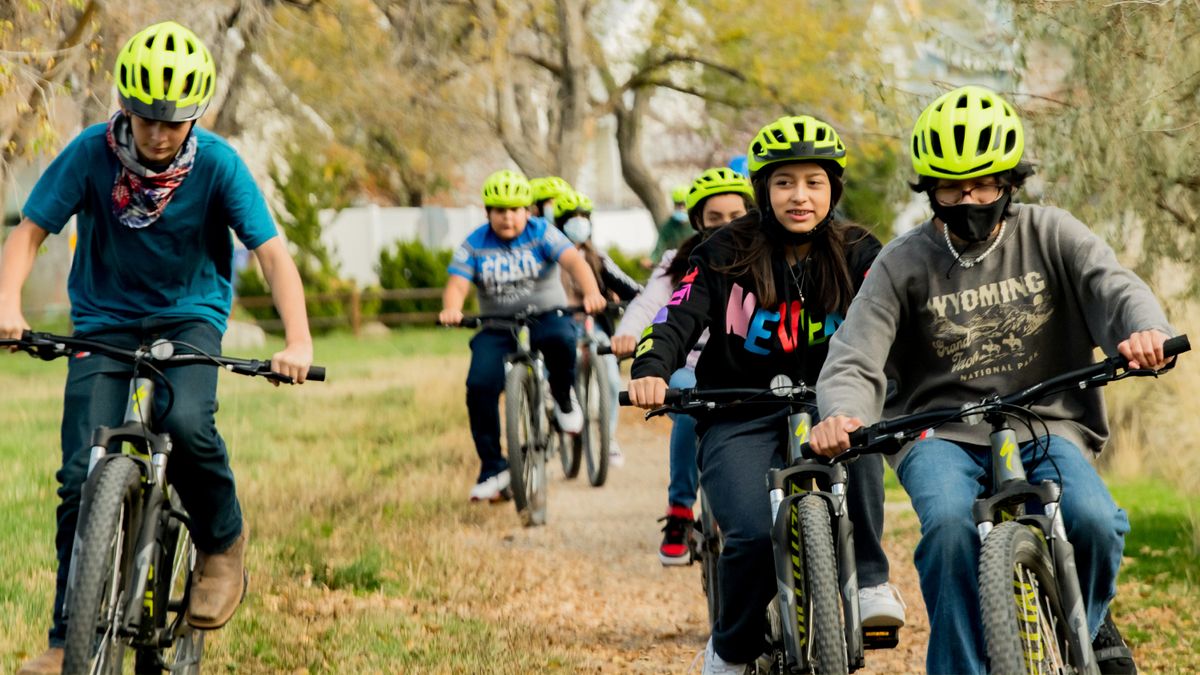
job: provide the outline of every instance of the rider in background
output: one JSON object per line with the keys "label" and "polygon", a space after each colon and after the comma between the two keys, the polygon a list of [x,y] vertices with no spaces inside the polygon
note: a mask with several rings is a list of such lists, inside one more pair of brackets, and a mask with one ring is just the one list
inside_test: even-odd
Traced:
{"label": "rider in background", "polygon": [[[520,173],[502,169],[485,180],[482,191],[488,221],[472,232],[453,254],[439,322],[450,327],[463,321],[462,307],[473,283],[478,290],[481,313],[507,315],[534,309],[543,311],[566,305],[567,301],[559,275],[560,265],[583,291],[583,306],[590,313],[602,310],[607,305],[584,258],[561,232],[542,219],[528,215],[532,197],[529,181]],[[505,357],[517,349],[516,338],[510,329],[485,327],[471,341],[472,357],[467,379],[467,404],[472,435],[482,467],[469,496],[472,501],[498,500],[510,481],[507,461],[501,453],[499,399],[505,383]],[[529,326],[532,345],[545,358],[558,427],[569,433],[580,433],[584,419],[573,392],[576,355],[576,332],[571,317],[544,313]]]}
{"label": "rider in background", "polygon": [[[849,447],[848,432],[880,419],[959,405],[994,394],[1020,390],[1053,375],[1092,364],[1094,347],[1128,358],[1131,367],[1159,368],[1164,365],[1162,345],[1173,330],[1147,284],[1118,263],[1110,247],[1066,211],[1051,207],[1013,203],[1013,197],[1033,170],[1023,160],[1023,126],[1010,104],[990,90],[968,85],[937,98],[918,118],[912,135],[911,159],[918,178],[912,189],[928,197],[935,217],[892,241],[878,257],[841,330],[834,335],[817,389],[824,420],[813,429],[812,447],[830,457]],[[985,660],[977,582],[980,542],[971,511],[989,455],[988,427],[957,423],[938,427],[937,437],[918,441],[891,460],[920,520],[922,536],[914,555],[931,626],[926,666],[930,673],[985,673]],[[1034,409],[1049,428],[1048,449],[1052,462],[1037,462],[1028,430],[1015,424],[1031,482],[1062,478],[1061,510],[1075,557],[1094,646],[1103,673],[1135,673],[1132,656],[1108,614],[1129,522],[1089,460],[1102,449],[1109,432],[1100,391],[1082,388],[1045,399]],[[884,400],[885,378],[896,381],[896,394]]]}
{"label": "rider in background", "polygon": [[556,176],[550,176],[530,179],[532,198],[531,212],[533,216],[542,218],[551,224],[555,224],[555,203],[557,196],[573,192],[571,185],[561,178]]}
{"label": "rider in background", "polygon": [[[592,243],[591,200],[585,195],[573,191],[572,196],[562,198],[561,203],[576,206],[572,212],[564,209],[557,223],[561,223],[564,234],[575,244],[593,272],[601,293],[607,299],[615,298],[621,301],[631,301],[643,291],[643,287],[627,275],[605,254],[596,249]],[[616,355],[608,354],[599,356],[608,371],[610,405],[608,422],[610,431],[609,454],[609,465],[616,467],[624,466],[624,458],[616,439],[619,411],[618,395],[622,387],[622,381],[619,364]],[[614,331],[613,318],[607,312],[595,316],[595,327],[601,344],[607,344]],[[578,302],[578,289],[565,278],[573,302]]]}
{"label": "rider in background", "polygon": [[[690,266],[665,309],[640,339],[628,393],[635,406],[662,406],[668,378],[686,362],[687,355],[706,327],[713,329],[696,366],[697,388],[767,388],[775,375],[786,375],[796,382],[815,383],[829,345],[881,245],[869,232],[838,217],[834,209],[840,197],[847,151],[835,130],[828,124],[807,115],[781,118],[761,129],[750,144],[749,165],[757,210],[719,229],[691,253]],[[725,545],[718,563],[720,610],[705,655],[704,673],[743,673],[767,648],[766,607],[775,594],[770,511],[765,476],[769,468],[783,466],[789,408],[764,405],[723,410],[698,420],[700,440],[697,456],[705,499],[724,535]],[[868,457],[849,466],[849,514],[853,521],[862,613],[868,625],[904,625],[904,609],[888,579],[888,563],[880,543],[883,517],[882,461]]]}
{"label": "rider in background", "polygon": [[659,226],[656,244],[649,258],[642,260],[643,267],[650,270],[655,260],[661,260],[663,254],[668,250],[676,250],[692,233],[687,214],[686,198],[690,185],[681,185],[673,188],[671,194],[673,205],[672,213]]}
{"label": "rider in background", "polygon": [[[696,232],[676,249],[666,251],[648,281],[645,290],[627,308],[612,340],[613,353],[622,357],[633,354],[638,339],[657,315],[664,311],[676,287],[688,271],[692,251],[718,228],[745,215],[754,205],[750,180],[728,168],[712,168],[702,173],[693,181],[685,198],[689,223]],[[693,416],[671,414],[673,424],[670,437],[668,505],[659,552],[660,562],[665,566],[686,565],[691,562],[688,536],[694,520],[693,507],[697,497],[698,471],[696,460],[696,424]],[[688,388],[696,386],[695,366],[709,333],[706,328],[688,355],[685,365],[671,374],[668,384],[670,388]]]}
{"label": "rider in background", "polygon": [[[20,294],[42,242],[76,216],[78,237],[68,283],[74,334],[131,349],[157,338],[183,341],[217,355],[232,303],[232,230],[258,260],[284,323],[286,347],[272,358],[272,369],[303,383],[313,356],[300,277],[257,186],[238,154],[221,138],[195,125],[212,99],[216,78],[212,58],[200,39],[185,27],[170,21],[149,26],[132,37],[117,55],[114,76],[121,108],[108,122],[85,128],[52,162],[34,188],[24,208],[25,219],[11,232],[0,259],[0,338],[17,338],[29,327],[22,314]],[[175,444],[168,475],[191,517],[191,533],[199,552],[186,620],[200,629],[218,629],[232,617],[244,594],[246,531],[225,444],[215,426],[217,368],[197,364],[169,369],[163,376],[174,393],[174,406],[162,425]],[[70,359],[65,387],[57,533],[58,572],[49,650],[22,666],[21,673],[59,673],[66,628],[64,597],[83,484],[86,479],[90,433],[99,426],[119,426],[128,396],[130,367],[97,353]]]}

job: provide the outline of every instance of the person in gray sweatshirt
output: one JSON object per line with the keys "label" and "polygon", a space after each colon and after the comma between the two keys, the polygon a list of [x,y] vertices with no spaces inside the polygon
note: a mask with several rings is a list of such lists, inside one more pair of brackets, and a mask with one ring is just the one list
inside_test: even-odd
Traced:
{"label": "person in gray sweatshirt", "polygon": [[[1128,359],[1131,367],[1164,367],[1162,346],[1173,331],[1148,285],[1118,263],[1112,249],[1069,213],[1054,207],[1011,203],[1031,170],[1022,159],[1024,144],[1022,124],[1007,101],[985,88],[970,86],[951,91],[933,102],[916,121],[910,153],[918,178],[912,189],[928,195],[935,217],[890,242],[876,259],[840,330],[834,334],[817,386],[819,408],[827,415],[813,430],[811,447],[829,457],[849,448],[848,432],[881,419],[959,405],[991,394],[1016,391],[1054,375],[1092,363],[1095,346]],[[947,423],[891,460],[920,520],[922,536],[914,554],[931,626],[928,673],[986,673],[977,581],[980,545],[971,511],[988,458],[988,426]],[[1063,515],[1075,555],[1089,623],[1102,672],[1136,672],[1131,653],[1108,615],[1129,522],[1089,460],[1102,449],[1109,431],[1099,390],[1073,390],[1044,400],[1033,409],[1047,422],[1050,462],[1033,463],[1030,432],[1017,429],[1032,481],[1061,478]],[[896,393],[885,401],[886,380],[895,380]]]}

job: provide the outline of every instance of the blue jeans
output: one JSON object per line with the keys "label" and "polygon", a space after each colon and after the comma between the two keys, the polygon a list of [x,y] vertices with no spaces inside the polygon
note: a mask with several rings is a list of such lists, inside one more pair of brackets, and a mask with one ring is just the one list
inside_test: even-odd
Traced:
{"label": "blue jeans", "polygon": [[[697,448],[696,419],[690,415],[670,414],[673,424],[670,436],[668,500],[669,504],[692,508],[696,500],[699,475],[696,458]],[[696,377],[693,369],[685,367],[675,371],[671,376],[668,385],[672,388],[694,388],[696,384]]]}
{"label": "blue jeans", "polygon": [[[984,446],[959,444],[935,438],[917,442],[896,471],[920,520],[922,535],[914,556],[931,626],[926,668],[932,674],[982,674],[986,672],[978,589],[978,566],[981,545],[970,509],[983,488],[979,480],[988,472],[990,448]],[[1125,512],[1116,505],[1103,481],[1074,444],[1059,436],[1049,436],[1050,454],[1062,475],[1061,511],[1070,543],[1074,546],[1079,579],[1092,637],[1096,635],[1116,588],[1116,578],[1129,525]],[[1050,461],[1042,461],[1028,476],[1034,482],[1059,478]],[[1020,449],[1027,468],[1033,465],[1032,442]]]}
{"label": "blue jeans", "polygon": [[[160,425],[171,437],[173,449],[168,466],[168,480],[175,487],[192,519],[190,531],[197,547],[209,553],[223,551],[237,539],[242,529],[242,515],[224,441],[215,428],[216,392],[218,368],[208,365],[187,365],[164,370],[174,392],[173,407]],[[85,357],[69,359],[61,430],[62,466],[56,477],[60,483],[56,541],[58,568],[50,646],[62,646],[66,633],[63,605],[83,484],[86,478],[91,434],[98,426],[120,426],[129,396],[130,365],[94,353]],[[211,354],[220,354],[221,336],[218,330],[204,320],[148,320],[133,328],[82,335],[131,349],[159,337],[187,342]],[[155,411],[163,412],[168,390],[159,385],[155,397]]]}
{"label": "blue jeans", "polygon": [[[467,391],[466,398],[472,435],[481,466],[477,482],[485,480],[508,468],[508,462],[501,453],[499,399],[505,385],[505,369],[506,357],[517,349],[516,337],[511,330],[486,329],[479,332],[471,341],[472,356],[466,384]],[[548,315],[537,318],[530,326],[531,347],[541,352],[548,371],[548,378],[553,397],[564,410],[571,410],[569,394],[575,378],[576,348],[576,330],[571,317]]]}

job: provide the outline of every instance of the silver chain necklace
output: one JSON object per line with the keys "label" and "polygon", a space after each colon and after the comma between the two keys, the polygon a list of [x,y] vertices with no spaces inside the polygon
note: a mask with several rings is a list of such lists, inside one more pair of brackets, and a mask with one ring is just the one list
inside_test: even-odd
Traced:
{"label": "silver chain necklace", "polygon": [[971,260],[966,260],[962,258],[962,254],[957,251],[952,243],[949,233],[949,227],[943,222],[943,233],[945,242],[950,252],[957,260],[958,264],[965,268],[970,268],[976,265],[997,248],[1002,239],[1006,225],[1006,220],[1002,220],[1000,224],[1000,228],[992,244],[981,254]]}
{"label": "silver chain necklace", "polygon": [[[797,261],[796,265],[788,265],[788,270],[796,286],[800,301],[802,305],[806,305],[805,299],[802,286],[808,260],[811,255],[811,249],[809,253],[803,260]],[[802,271],[798,277],[795,267],[800,266]]]}

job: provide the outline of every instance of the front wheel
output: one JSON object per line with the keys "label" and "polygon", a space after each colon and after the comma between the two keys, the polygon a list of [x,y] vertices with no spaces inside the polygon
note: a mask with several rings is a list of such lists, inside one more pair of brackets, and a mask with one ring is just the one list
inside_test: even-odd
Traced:
{"label": "front wheel", "polygon": [[830,513],[825,501],[818,496],[806,496],[793,503],[799,523],[799,541],[805,561],[803,581],[797,579],[797,585],[802,582],[810,600],[808,626],[800,625],[802,636],[807,628],[809,655],[812,672],[819,674],[844,674],[848,672],[843,616],[839,603],[838,567],[833,543]]}
{"label": "front wheel", "polygon": [[603,363],[595,354],[589,354],[577,377],[577,388],[581,406],[585,417],[583,430],[581,434],[582,446],[587,465],[589,482],[592,486],[599,487],[606,483],[611,437],[609,387],[608,375]]}
{"label": "front wheel", "polygon": [[995,526],[983,542],[980,560],[979,587],[984,635],[990,673],[1071,673],[1077,671],[1068,665],[1070,650],[1070,630],[1063,609],[1052,558],[1040,532],[1025,524],[1011,521]]}
{"label": "front wheel", "polygon": [[84,512],[80,514],[72,575],[73,581],[67,601],[68,628],[64,648],[64,673],[114,674],[121,673],[128,638],[118,635],[130,583],[135,542],[130,534],[138,532],[141,516],[141,472],[133,460],[120,456],[105,462],[94,478],[94,489]]}
{"label": "front wheel", "polygon": [[533,380],[528,364],[514,363],[507,375],[505,388],[506,436],[511,488],[515,507],[523,523],[527,526],[544,524],[546,515],[546,502],[545,449],[539,447],[538,425],[534,416],[536,412]]}

